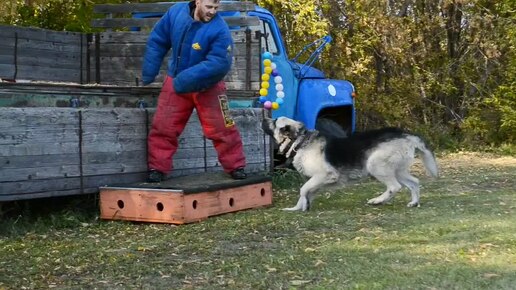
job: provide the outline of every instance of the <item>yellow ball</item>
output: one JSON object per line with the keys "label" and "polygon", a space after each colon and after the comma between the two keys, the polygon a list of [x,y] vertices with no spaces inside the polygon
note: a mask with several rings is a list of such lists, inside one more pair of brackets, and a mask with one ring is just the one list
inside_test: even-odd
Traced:
{"label": "yellow ball", "polygon": [[262,74],[261,78],[263,82],[264,81],[269,81],[270,77],[270,75],[268,74]]}
{"label": "yellow ball", "polygon": [[269,82],[263,81],[261,84],[261,88],[263,88],[268,89],[270,86]]}
{"label": "yellow ball", "polygon": [[266,96],[268,94],[268,90],[264,88],[262,88],[261,90],[260,88],[259,94],[260,92],[260,96]]}
{"label": "yellow ball", "polygon": [[271,74],[272,70],[273,69],[269,66],[264,68],[264,72],[267,74]]}
{"label": "yellow ball", "polygon": [[263,60],[263,63],[265,67],[270,67],[272,62],[271,61],[270,59],[267,59]]}
{"label": "yellow ball", "polygon": [[272,108],[273,110],[277,110],[279,108],[279,104],[276,102],[272,102]]}

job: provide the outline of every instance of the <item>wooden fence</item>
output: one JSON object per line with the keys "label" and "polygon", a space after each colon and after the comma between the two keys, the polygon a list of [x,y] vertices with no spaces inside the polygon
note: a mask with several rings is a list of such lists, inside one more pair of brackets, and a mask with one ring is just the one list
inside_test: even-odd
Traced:
{"label": "wooden fence", "polygon": [[[60,82],[83,84],[99,84],[125,86],[139,86],[143,57],[148,36],[148,32],[129,31],[123,32],[104,32],[89,34],[62,32],[33,28],[0,25],[0,75],[2,79],[18,81],[37,81]],[[225,79],[228,91],[235,91],[234,95],[249,97],[259,90],[260,82],[260,41],[256,36],[257,27],[248,27],[231,32],[235,43],[233,66]],[[156,80],[156,86],[162,81],[166,73],[168,57],[165,57],[160,74]]]}
{"label": "wooden fence", "polygon": [[[140,182],[145,179],[147,169],[146,164],[146,139],[150,123],[154,110],[118,108],[99,109],[49,108],[0,108],[0,201],[81,194],[98,192],[99,186]],[[179,176],[211,171],[222,170],[211,141],[202,136],[202,128],[194,112],[179,140],[180,147],[174,157],[174,170],[171,176]],[[260,109],[241,109],[230,111],[242,135],[247,163],[246,170],[250,172],[268,171],[271,166],[269,138],[265,136],[260,126],[264,111]]]}
{"label": "wooden fence", "polygon": [[[142,61],[145,50],[148,34],[140,32],[105,32],[92,35],[87,48],[89,59],[87,66],[89,69],[87,78],[88,82],[111,85],[138,86],[140,83]],[[241,30],[231,31],[235,45],[234,50],[233,66],[231,70],[225,78],[226,85],[228,90],[241,91],[258,91],[260,84],[260,42],[255,36],[254,30],[249,29]],[[156,83],[163,81],[166,71],[168,54],[162,65],[161,71],[161,75],[156,79]]]}
{"label": "wooden fence", "polygon": [[87,57],[88,53],[87,49],[88,45],[86,35],[79,33],[54,31],[41,29],[0,25],[0,65],[0,78],[12,80],[30,80],[64,82],[87,83]]}

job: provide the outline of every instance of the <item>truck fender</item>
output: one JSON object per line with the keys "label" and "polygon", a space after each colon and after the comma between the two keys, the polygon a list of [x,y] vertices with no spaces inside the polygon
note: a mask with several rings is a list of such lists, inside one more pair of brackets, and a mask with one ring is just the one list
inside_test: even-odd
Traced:
{"label": "truck fender", "polygon": [[323,79],[303,79],[300,83],[298,93],[298,99],[295,119],[303,122],[308,129],[314,129],[316,124],[317,118],[319,114],[323,109],[333,107],[350,106],[354,107],[354,100],[352,94],[354,92],[354,88],[351,82],[345,80]]}

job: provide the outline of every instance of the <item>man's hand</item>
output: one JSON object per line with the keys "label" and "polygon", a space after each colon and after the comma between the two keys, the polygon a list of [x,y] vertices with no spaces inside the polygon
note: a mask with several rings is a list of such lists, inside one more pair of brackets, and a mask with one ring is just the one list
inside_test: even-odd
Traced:
{"label": "man's hand", "polygon": [[154,78],[146,77],[142,77],[142,82],[143,86],[146,86],[154,82]]}

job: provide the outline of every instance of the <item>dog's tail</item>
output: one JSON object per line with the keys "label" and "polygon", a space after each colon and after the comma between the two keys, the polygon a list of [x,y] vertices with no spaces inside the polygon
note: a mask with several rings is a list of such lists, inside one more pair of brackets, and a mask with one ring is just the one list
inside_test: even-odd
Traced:
{"label": "dog's tail", "polygon": [[423,163],[427,172],[431,176],[437,178],[438,176],[438,168],[436,160],[433,152],[432,152],[421,138],[417,136],[412,136],[415,138],[411,138],[414,143],[416,149],[417,149],[422,153],[421,155]]}

